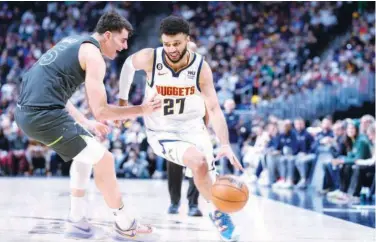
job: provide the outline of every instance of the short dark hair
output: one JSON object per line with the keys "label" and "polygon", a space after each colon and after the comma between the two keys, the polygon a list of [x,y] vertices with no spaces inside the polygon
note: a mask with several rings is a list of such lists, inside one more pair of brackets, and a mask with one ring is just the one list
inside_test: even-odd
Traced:
{"label": "short dark hair", "polygon": [[96,26],[95,31],[96,32],[100,34],[102,34],[106,32],[106,31],[115,32],[120,32],[124,29],[125,29],[129,32],[129,36],[131,36],[133,32],[134,31],[131,23],[115,11],[111,11],[103,14],[100,18]]}
{"label": "short dark hair", "polygon": [[182,18],[180,17],[174,16],[170,16],[163,19],[160,26],[160,35],[164,34],[169,35],[175,35],[181,33],[188,35],[190,34],[190,27],[188,22]]}

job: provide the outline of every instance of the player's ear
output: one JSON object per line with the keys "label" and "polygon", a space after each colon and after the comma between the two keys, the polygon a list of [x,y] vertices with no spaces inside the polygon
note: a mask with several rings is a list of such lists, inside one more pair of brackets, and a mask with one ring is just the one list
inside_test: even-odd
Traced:
{"label": "player's ear", "polygon": [[190,37],[191,36],[187,35],[187,40],[186,38],[187,42],[190,42]]}
{"label": "player's ear", "polygon": [[112,37],[112,33],[110,31],[106,31],[104,34],[105,40],[107,41],[111,39]]}

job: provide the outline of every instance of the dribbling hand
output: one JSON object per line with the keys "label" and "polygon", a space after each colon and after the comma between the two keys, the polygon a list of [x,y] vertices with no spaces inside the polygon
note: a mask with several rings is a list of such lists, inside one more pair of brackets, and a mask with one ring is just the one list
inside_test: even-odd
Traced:
{"label": "dribbling hand", "polygon": [[161,100],[158,96],[157,98],[157,94],[155,94],[150,98],[146,99],[142,105],[141,104],[142,110],[144,115],[148,115],[155,111],[156,111],[161,108]]}
{"label": "dribbling hand", "polygon": [[216,161],[223,157],[227,157],[231,164],[236,168],[242,171],[244,171],[244,169],[238,159],[235,155],[230,145],[222,145],[215,159],[215,161]]}

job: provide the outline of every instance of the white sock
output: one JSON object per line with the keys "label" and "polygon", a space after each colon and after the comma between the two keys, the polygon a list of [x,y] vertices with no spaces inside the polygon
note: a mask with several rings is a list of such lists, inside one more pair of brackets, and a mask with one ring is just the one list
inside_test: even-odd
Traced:
{"label": "white sock", "polygon": [[76,222],[86,216],[86,212],[87,208],[86,205],[86,201],[85,196],[81,197],[79,197],[71,196],[71,205],[69,218],[74,222]]}
{"label": "white sock", "polygon": [[128,230],[131,226],[133,223],[135,219],[134,216],[133,216],[125,211],[124,206],[123,204],[119,209],[112,209],[115,220],[115,221],[119,227],[123,230]]}
{"label": "white sock", "polygon": [[214,205],[212,202],[208,202],[208,209],[209,213],[214,214],[214,212],[218,210]]}

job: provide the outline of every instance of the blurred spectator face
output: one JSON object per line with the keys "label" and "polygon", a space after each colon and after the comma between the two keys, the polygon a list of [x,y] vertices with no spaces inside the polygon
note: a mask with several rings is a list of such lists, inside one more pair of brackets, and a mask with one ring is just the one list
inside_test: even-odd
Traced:
{"label": "blurred spectator face", "polygon": [[360,132],[363,134],[365,134],[369,126],[374,122],[374,118],[370,115],[365,115],[361,118],[360,123]]}
{"label": "blurred spectator face", "polygon": [[116,57],[117,53],[123,50],[124,49],[128,49],[128,42],[127,44],[129,33],[126,29],[122,29],[122,31],[120,32],[112,31],[114,32],[106,31],[103,35],[104,39],[104,43],[101,46],[101,50],[103,54],[107,57],[112,60]]}
{"label": "blurred spectator face", "polygon": [[261,136],[263,131],[261,127],[257,126],[252,129],[252,133],[253,133],[257,136]]}
{"label": "blurred spectator face", "polygon": [[235,108],[235,104],[234,100],[230,99],[227,99],[224,103],[224,108],[226,113],[231,113]]}
{"label": "blurred spectator face", "polygon": [[289,120],[285,120],[282,125],[282,129],[285,134],[289,132],[291,130],[292,126],[291,121]]}
{"label": "blurred spectator face", "polygon": [[332,124],[331,120],[330,120],[326,118],[322,120],[322,122],[321,126],[323,131],[329,131],[331,128]]}
{"label": "blurred spectator face", "polygon": [[294,121],[294,125],[295,129],[299,132],[303,130],[304,130],[305,126],[304,120],[300,119],[298,119]]}
{"label": "blurred spectator face", "polygon": [[375,137],[376,139],[375,134],[375,125],[371,125],[373,126],[368,127],[367,132],[366,132],[369,139],[374,145],[375,142]]}
{"label": "blurred spectator face", "polygon": [[352,139],[356,138],[357,134],[357,130],[354,124],[351,123],[347,125],[346,133],[348,137],[352,138]]}
{"label": "blurred spectator face", "polygon": [[181,33],[174,35],[170,35],[162,34],[161,38],[162,40],[164,50],[168,59],[173,63],[178,63],[184,56],[186,52],[188,47],[189,37],[188,35]]}
{"label": "blurred spectator face", "polygon": [[334,135],[337,137],[339,137],[343,135],[344,134],[344,130],[343,125],[342,123],[336,123],[335,125],[334,123],[333,129]]}
{"label": "blurred spectator face", "polygon": [[268,128],[269,135],[273,137],[277,135],[278,134],[278,130],[277,125],[273,123],[274,124],[270,124]]}

